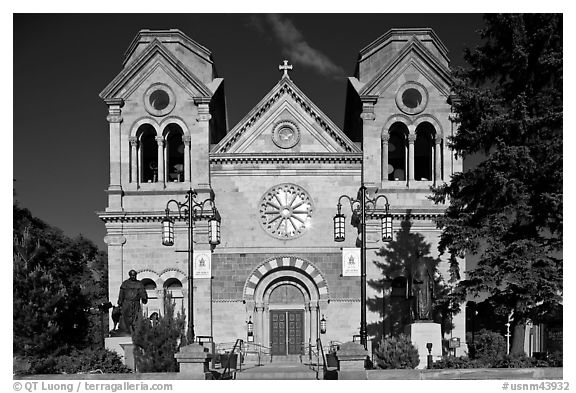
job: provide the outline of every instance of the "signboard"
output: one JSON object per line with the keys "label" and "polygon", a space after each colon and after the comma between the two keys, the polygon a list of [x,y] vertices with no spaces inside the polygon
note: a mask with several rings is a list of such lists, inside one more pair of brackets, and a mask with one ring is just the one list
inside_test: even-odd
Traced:
{"label": "signboard", "polygon": [[208,278],[209,280],[211,277],[211,251],[207,250],[208,251],[194,251],[193,256],[193,273],[194,279]]}
{"label": "signboard", "polygon": [[452,349],[459,348],[460,346],[460,338],[456,337],[454,337],[450,339],[449,344],[449,348]]}
{"label": "signboard", "polygon": [[360,252],[361,252],[360,248],[342,248],[342,276],[360,276],[361,274]]}

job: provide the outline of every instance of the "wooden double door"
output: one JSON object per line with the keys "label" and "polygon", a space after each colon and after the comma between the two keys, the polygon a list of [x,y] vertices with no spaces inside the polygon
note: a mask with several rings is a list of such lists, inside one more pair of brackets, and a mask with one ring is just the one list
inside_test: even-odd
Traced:
{"label": "wooden double door", "polygon": [[270,327],[271,347],[272,355],[282,355],[301,354],[304,342],[304,311],[300,310],[271,310]]}

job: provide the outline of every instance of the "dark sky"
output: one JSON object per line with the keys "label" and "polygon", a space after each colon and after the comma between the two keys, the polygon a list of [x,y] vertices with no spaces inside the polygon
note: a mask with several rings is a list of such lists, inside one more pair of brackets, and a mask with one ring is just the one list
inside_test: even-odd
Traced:
{"label": "dark sky", "polygon": [[105,209],[107,203],[105,191],[109,182],[109,136],[106,105],[98,97],[99,92],[120,72],[124,53],[139,30],[176,28],[212,51],[219,76],[224,78],[230,130],[275,85],[281,76],[278,66],[285,57],[294,67],[290,77],[304,93],[341,128],[343,123],[346,77],[352,76],[359,51],[392,27],[432,27],[448,48],[453,67],[464,65],[462,55],[464,47],[478,45],[478,31],[483,25],[480,14],[284,14],[277,16],[238,14],[79,14],[15,14],[14,19],[14,188],[20,205],[31,210],[33,214],[73,236],[82,233],[104,250],[105,227],[94,212]]}

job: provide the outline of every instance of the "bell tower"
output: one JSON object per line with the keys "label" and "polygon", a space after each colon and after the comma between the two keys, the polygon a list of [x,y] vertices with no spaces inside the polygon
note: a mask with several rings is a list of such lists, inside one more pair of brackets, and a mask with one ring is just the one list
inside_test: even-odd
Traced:
{"label": "bell tower", "polygon": [[[453,173],[462,171],[462,161],[454,155],[446,143],[455,130],[449,97],[452,82],[449,66],[448,50],[431,28],[403,28],[390,30],[360,51],[354,76],[349,78],[348,83],[344,130],[353,141],[361,143],[363,152],[363,181],[370,194],[385,194],[389,200],[394,221],[395,239],[417,236],[423,249],[430,250],[425,256],[421,250],[406,250],[405,271],[403,276],[410,276],[411,265],[427,258],[439,261],[437,268],[447,289],[450,285],[449,255],[438,255],[437,249],[440,233],[433,220],[442,215],[446,206],[436,205],[428,199],[431,186],[438,186],[447,181]],[[465,349],[465,325],[464,312],[453,317],[454,328],[450,331],[443,331],[444,335],[459,337]],[[367,271],[368,279],[381,279],[383,272],[368,262]],[[392,300],[393,284],[383,293],[368,293],[368,297],[380,296]],[[410,277],[395,277],[401,273],[394,273],[388,278],[394,283],[401,279],[410,281]],[[433,354],[441,353],[441,344],[434,344]],[[460,272],[465,271],[465,260],[459,258]],[[383,331],[393,328],[389,319]],[[390,266],[394,261],[384,260],[384,264]],[[368,261],[382,257],[375,254]],[[404,293],[406,299],[412,295]]]}
{"label": "bell tower", "polygon": [[[183,201],[189,189],[195,190],[200,201],[214,194],[211,183],[209,160],[210,145],[219,142],[225,134],[227,126],[223,79],[217,76],[211,52],[176,29],[164,30],[140,30],[124,54],[123,68],[99,95],[107,105],[110,139],[110,184],[108,188],[108,207],[98,215],[106,224],[109,262],[109,298],[113,303],[118,297],[118,288],[130,269],[134,269],[147,289],[150,300],[143,311],[149,315],[162,309],[164,291],[170,290],[177,305],[177,311],[186,310],[187,294],[187,257],[185,252],[174,252],[187,250],[187,226],[184,218],[176,222],[175,247],[161,247],[161,221],[168,201],[172,199]],[[210,308],[209,285],[203,280],[195,280],[194,285],[194,306],[197,313]],[[199,220],[194,227],[197,250],[209,250],[207,221]],[[198,334],[211,334],[211,322],[205,319],[196,323]]]}

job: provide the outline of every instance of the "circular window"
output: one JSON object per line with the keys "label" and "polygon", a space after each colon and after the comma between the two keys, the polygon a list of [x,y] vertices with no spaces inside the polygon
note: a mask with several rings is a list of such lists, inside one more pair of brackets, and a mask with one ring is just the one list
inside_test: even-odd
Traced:
{"label": "circular window", "polygon": [[146,108],[149,113],[155,116],[163,116],[171,112],[175,105],[175,100],[173,92],[167,85],[161,84],[154,84],[147,89],[144,99],[144,103]]}
{"label": "circular window", "polygon": [[411,114],[416,114],[422,112],[426,107],[428,98],[428,94],[424,86],[416,82],[408,82],[399,89],[396,96],[396,101],[397,105],[404,113]]}
{"label": "circular window", "polygon": [[281,121],[275,125],[272,138],[274,143],[279,147],[284,149],[288,149],[293,147],[299,142],[300,138],[300,133],[298,128],[294,122],[288,121]]}
{"label": "circular window", "polygon": [[402,95],[402,101],[406,107],[413,109],[416,108],[421,104],[422,100],[422,96],[418,90],[413,88],[408,88],[410,89],[406,89]]}
{"label": "circular window", "polygon": [[149,102],[152,107],[157,110],[160,111],[164,109],[168,106],[170,102],[170,98],[168,94],[163,90],[159,89],[154,91],[153,91],[149,98]]}
{"label": "circular window", "polygon": [[267,191],[261,199],[259,206],[260,222],[263,228],[270,234],[278,239],[287,240],[298,237],[305,232],[310,223],[312,210],[313,210],[312,200],[307,192],[299,186],[292,184],[280,184]]}

